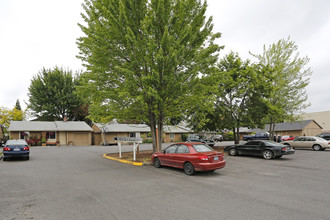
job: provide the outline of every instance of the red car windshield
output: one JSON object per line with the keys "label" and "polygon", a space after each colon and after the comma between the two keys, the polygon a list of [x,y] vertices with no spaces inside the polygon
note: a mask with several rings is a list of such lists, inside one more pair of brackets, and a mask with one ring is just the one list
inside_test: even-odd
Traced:
{"label": "red car windshield", "polygon": [[192,145],[192,146],[195,150],[197,152],[208,152],[213,151],[211,148],[203,144],[195,144],[197,145]]}

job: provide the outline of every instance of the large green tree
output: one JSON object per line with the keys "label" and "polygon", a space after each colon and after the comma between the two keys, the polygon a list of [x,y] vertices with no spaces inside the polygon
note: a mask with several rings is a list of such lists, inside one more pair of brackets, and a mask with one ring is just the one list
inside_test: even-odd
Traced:
{"label": "large green tree", "polygon": [[213,26],[211,18],[206,19],[206,12],[207,6],[206,1],[193,0],[85,0],[83,17],[86,24],[80,26],[85,35],[77,40],[80,51],[80,57],[87,68],[84,79],[85,84],[79,87],[79,92],[89,98],[91,118],[95,121],[107,122],[113,118],[122,119],[132,119],[146,122],[151,129],[154,151],[160,150],[164,123],[168,120],[180,117],[186,110],[188,102],[192,100],[191,95],[192,88],[198,84],[200,75],[208,74],[210,69],[216,61],[220,47],[214,43],[215,38],[221,37],[219,33],[212,33]]}
{"label": "large green tree", "polygon": [[270,126],[271,139],[273,137],[276,123],[288,120],[294,120],[297,113],[308,106],[307,99],[306,88],[309,83],[309,78],[312,73],[311,69],[305,66],[309,63],[309,57],[299,57],[298,48],[294,41],[292,41],[289,36],[287,39],[282,39],[268,47],[264,46],[263,54],[259,55],[252,54],[259,62],[259,64],[262,68],[265,76],[269,83],[267,88],[270,93],[267,102],[268,114],[264,115]]}
{"label": "large green tree", "polygon": [[[207,79],[209,91],[208,93],[204,93],[203,99],[205,104],[195,108],[190,121],[193,126],[199,125],[202,129],[207,130],[220,131],[225,129],[233,131],[235,139],[235,143],[239,143],[239,128],[243,126],[252,127],[263,124],[262,117],[258,117],[261,113],[267,111],[264,102],[265,93],[264,93],[266,85],[262,74],[260,74],[258,66],[251,64],[249,60],[245,61],[242,60],[237,53],[232,52],[224,57],[217,63],[217,70]],[[204,120],[203,124],[199,123]],[[213,95],[213,99],[209,98]],[[199,107],[204,105],[204,108]],[[254,113],[259,112],[259,114]]]}
{"label": "large green tree", "polygon": [[59,67],[55,67],[52,69],[47,69],[43,68],[32,80],[28,90],[29,103],[28,108],[32,110],[32,115],[36,117],[40,120],[63,120],[65,116],[70,120],[76,120],[82,118],[77,118],[75,111],[83,105],[82,101],[77,95],[75,91],[75,86],[76,82],[71,70],[67,70]]}

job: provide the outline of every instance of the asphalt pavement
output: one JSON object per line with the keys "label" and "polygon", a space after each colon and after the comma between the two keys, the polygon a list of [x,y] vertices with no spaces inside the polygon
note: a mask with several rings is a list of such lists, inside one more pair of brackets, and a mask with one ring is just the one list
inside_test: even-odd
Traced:
{"label": "asphalt pavement", "polygon": [[[103,158],[102,154],[116,152],[117,146],[90,146],[86,147],[32,147],[30,161],[18,160],[0,161],[0,219],[83,219],[225,219],[295,219],[299,220],[310,219],[330,219],[330,183],[330,150],[318,152],[310,150],[297,150],[295,154],[272,160],[267,160],[257,157],[247,157],[241,156],[235,157],[225,156],[227,163],[226,168],[210,173],[198,173],[193,176],[186,176],[182,170],[170,168],[162,168],[158,169],[151,166],[138,167],[120,163]],[[152,145],[141,145],[141,149],[147,149]],[[133,146],[126,146],[128,150]]]}

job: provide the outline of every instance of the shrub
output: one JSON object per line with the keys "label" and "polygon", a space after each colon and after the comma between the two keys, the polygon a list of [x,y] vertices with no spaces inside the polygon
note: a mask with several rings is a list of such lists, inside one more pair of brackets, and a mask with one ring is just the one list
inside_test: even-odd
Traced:
{"label": "shrub", "polygon": [[143,141],[145,143],[152,143],[152,139],[148,138]]}
{"label": "shrub", "polygon": [[181,137],[182,141],[186,141],[188,137],[188,134],[184,134],[186,133],[182,134],[181,133]]}
{"label": "shrub", "polygon": [[223,139],[227,141],[234,141],[234,136],[233,132],[227,132],[229,133],[224,133],[223,135]]}

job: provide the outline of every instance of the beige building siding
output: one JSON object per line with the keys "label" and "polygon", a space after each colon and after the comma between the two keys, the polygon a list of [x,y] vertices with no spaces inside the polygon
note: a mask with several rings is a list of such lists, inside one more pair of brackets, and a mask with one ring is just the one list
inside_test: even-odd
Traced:
{"label": "beige building siding", "polygon": [[322,133],[322,128],[319,127],[321,126],[319,126],[313,121],[310,123],[303,129],[302,134],[303,135],[310,136],[314,136],[319,134]]}
{"label": "beige building siding", "polygon": [[19,139],[19,132],[10,132],[10,135],[11,139]]}
{"label": "beige building siding", "polygon": [[62,131],[57,133],[59,133],[59,139],[61,147],[63,145],[82,146],[88,146],[92,144],[92,136],[91,132],[82,132],[84,131],[77,132],[79,131],[74,132]]}
{"label": "beige building siding", "polygon": [[103,141],[101,133],[93,133],[92,136],[92,145],[100,145],[104,142]]}
{"label": "beige building siding", "polygon": [[67,142],[68,144],[67,140],[68,132],[57,132],[57,139],[60,143],[60,145],[66,145]]}
{"label": "beige building siding", "polygon": [[293,130],[291,131],[286,131],[276,132],[276,134],[281,136],[290,135],[294,137],[298,136],[302,136],[302,131],[300,130]]}
{"label": "beige building siding", "polygon": [[166,133],[164,139],[163,137],[163,142],[167,143],[176,142],[181,142],[182,140],[181,138],[181,134],[177,133]]}
{"label": "beige building siding", "polygon": [[73,145],[76,146],[84,146],[88,145],[87,146],[91,145],[91,132],[74,132],[73,134],[74,136],[73,141]]}
{"label": "beige building siding", "polygon": [[[61,132],[56,132],[56,141],[60,141],[59,145],[62,146],[72,145],[75,146],[86,146],[91,145],[92,132],[79,132],[63,131],[59,131]],[[19,139],[20,137],[20,132],[10,132],[10,135],[11,139]],[[41,138],[41,132],[37,132],[33,131],[35,132],[29,132],[31,137],[36,136],[34,137]],[[55,139],[54,142],[48,144],[55,144]]]}
{"label": "beige building siding", "polygon": [[97,126],[94,124],[93,124],[92,128],[95,133],[101,133],[101,129]]}
{"label": "beige building siding", "polygon": [[308,120],[312,119],[316,121],[323,129],[322,128],[322,132],[330,132],[330,111],[323,111],[321,112],[317,112],[301,114],[300,117],[304,120]]}

